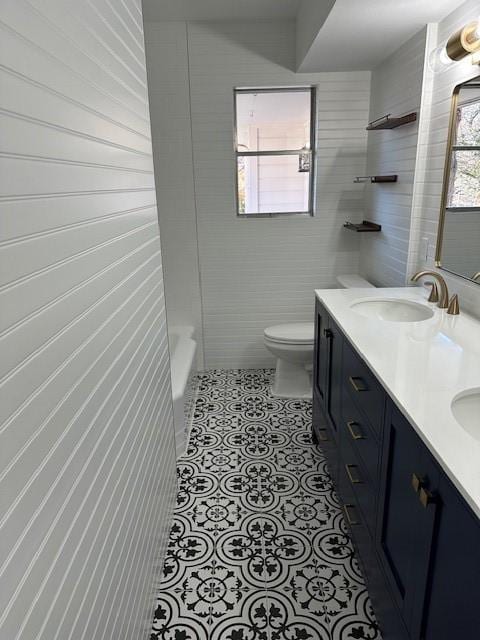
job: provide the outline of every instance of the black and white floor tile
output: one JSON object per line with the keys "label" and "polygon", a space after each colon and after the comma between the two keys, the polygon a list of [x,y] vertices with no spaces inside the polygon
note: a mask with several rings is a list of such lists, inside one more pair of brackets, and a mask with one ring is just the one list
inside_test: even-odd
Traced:
{"label": "black and white floor tile", "polygon": [[382,640],[321,449],[311,441],[311,402],[279,399],[271,396],[272,370],[217,370],[199,374],[194,419],[188,450],[177,464],[178,492],[176,510],[157,598],[151,640]]}

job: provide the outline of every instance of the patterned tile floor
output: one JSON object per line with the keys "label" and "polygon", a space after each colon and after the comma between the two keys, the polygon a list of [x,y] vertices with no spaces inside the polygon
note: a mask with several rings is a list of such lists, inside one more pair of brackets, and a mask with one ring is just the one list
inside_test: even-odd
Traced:
{"label": "patterned tile floor", "polygon": [[178,462],[179,491],[167,555],[159,588],[151,640],[380,640],[380,635],[364,583],[321,450],[311,442],[311,403],[304,401],[275,399],[270,392],[272,370],[216,370],[200,374],[194,421],[188,452]]}

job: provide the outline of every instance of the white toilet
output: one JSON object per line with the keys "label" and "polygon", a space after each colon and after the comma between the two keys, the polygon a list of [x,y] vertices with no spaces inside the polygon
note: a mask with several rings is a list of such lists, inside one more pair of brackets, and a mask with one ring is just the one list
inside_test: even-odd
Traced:
{"label": "white toilet", "polygon": [[[311,377],[314,343],[314,322],[303,322],[275,325],[264,329],[264,343],[266,347],[276,358],[276,370],[272,393],[275,397],[298,398],[309,399],[312,395],[312,382]],[[372,284],[360,276],[351,274],[337,276],[337,281],[341,288],[374,288]]]}

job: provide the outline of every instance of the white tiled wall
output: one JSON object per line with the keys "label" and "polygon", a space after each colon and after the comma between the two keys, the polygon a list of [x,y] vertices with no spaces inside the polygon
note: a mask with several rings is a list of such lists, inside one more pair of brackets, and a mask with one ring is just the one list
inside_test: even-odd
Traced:
{"label": "white tiled wall", "polygon": [[[263,328],[282,322],[313,320],[314,288],[335,286],[335,274],[358,270],[359,243],[354,234],[341,228],[346,218],[362,219],[362,187],[352,183],[353,177],[364,171],[370,72],[294,74],[295,54],[294,30],[291,23],[261,23],[197,23],[188,25],[189,39],[193,136],[206,352],[207,366],[260,366],[273,363],[263,344]],[[314,218],[239,219],[235,218],[233,143],[233,87],[238,86],[285,86],[312,83],[317,86],[317,175],[316,214]]]}
{"label": "white tiled wall", "polygon": [[151,617],[155,560],[162,554],[174,494],[175,460],[161,261],[153,175],[140,0],[80,2],[69,0],[3,0],[1,17],[0,124],[0,316],[0,638],[7,640],[96,640],[145,638]]}
{"label": "white tiled wall", "polygon": [[[411,237],[409,257],[409,272],[421,267],[433,267],[442,189],[442,181],[448,131],[448,124],[452,92],[456,85],[480,74],[480,66],[474,65],[468,58],[461,62],[456,63],[442,72],[433,73],[428,63],[425,68],[425,73],[422,110],[425,118],[420,128],[417,168],[415,182]],[[478,18],[480,11],[478,0],[468,0],[439,24],[428,27],[427,55],[441,43],[445,42],[450,35],[465,24]],[[442,271],[452,292],[459,292],[461,307],[480,316],[480,286]]]}
{"label": "white tiled wall", "polygon": [[[270,324],[313,319],[314,288],[335,286],[335,274],[358,271],[359,237],[341,228],[346,219],[357,221],[363,218],[363,186],[353,184],[353,177],[365,172],[366,132],[370,85],[370,72],[299,74],[294,73],[295,54],[294,29],[290,22],[228,23],[188,23],[188,36],[195,184],[200,261],[206,367],[253,367],[273,364],[273,360],[264,348],[262,338],[264,328]],[[237,219],[235,209],[235,162],[233,152],[233,89],[237,86],[273,86],[306,85],[311,83],[317,86],[317,138],[318,142],[316,212],[315,218]],[[171,54],[169,60],[174,70],[181,56],[180,52],[175,60]],[[157,29],[182,29],[170,23]],[[157,124],[167,130],[172,124],[167,120]],[[175,72],[171,70],[172,83],[176,83]]]}
{"label": "white tiled wall", "polygon": [[192,150],[188,65],[187,26],[184,22],[146,23],[145,30],[149,92],[156,184],[164,270],[165,295],[169,325],[194,326],[198,346],[199,368],[203,367],[203,338],[199,276]]}
{"label": "white tiled wall", "polygon": [[[402,286],[406,283],[413,187],[416,160],[418,121],[392,130],[372,131],[368,133],[367,175],[398,174],[398,182],[393,184],[371,184],[365,187],[365,214],[367,219],[383,225],[381,233],[363,234],[361,250],[361,270],[363,275],[375,284],[383,286]],[[370,121],[388,114],[396,116],[420,110],[426,34],[427,29],[423,29],[372,72],[370,112]]]}

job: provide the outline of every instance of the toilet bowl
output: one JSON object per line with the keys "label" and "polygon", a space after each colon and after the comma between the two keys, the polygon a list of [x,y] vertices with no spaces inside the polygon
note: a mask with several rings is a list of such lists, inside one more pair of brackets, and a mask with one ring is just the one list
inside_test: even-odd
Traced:
{"label": "toilet bowl", "polygon": [[[276,325],[264,329],[264,345],[276,358],[276,367],[275,378],[272,389],[272,395],[276,397],[308,399],[312,397],[312,367],[314,344],[314,322],[302,322]],[[341,288],[373,288],[372,284],[360,276],[347,274],[336,277]]]}
{"label": "toilet bowl", "polygon": [[272,326],[264,330],[264,343],[266,347],[276,358],[276,370],[272,393],[276,397],[299,398],[310,398],[312,394],[311,371],[314,343],[314,322],[307,323],[292,323]]}

